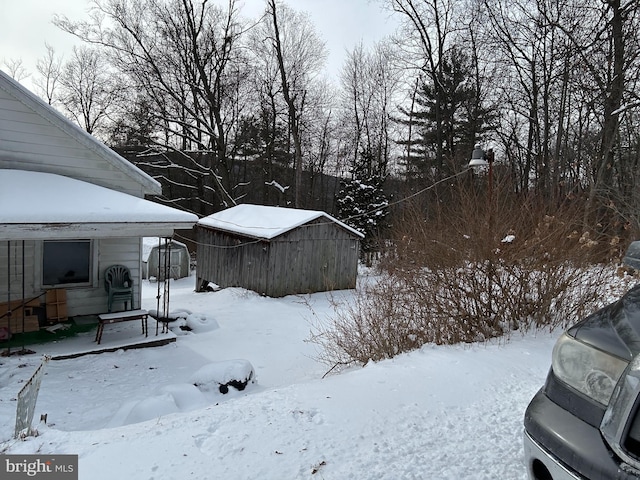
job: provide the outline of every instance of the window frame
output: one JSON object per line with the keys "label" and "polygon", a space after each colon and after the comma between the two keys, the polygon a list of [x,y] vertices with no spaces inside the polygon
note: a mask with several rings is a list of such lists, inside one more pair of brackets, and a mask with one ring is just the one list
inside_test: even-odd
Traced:
{"label": "window frame", "polygon": [[[39,249],[37,249],[39,256],[38,263],[40,271],[38,277],[38,282],[43,289],[64,288],[89,288],[97,285],[97,248],[93,239],[72,239],[61,239],[41,240]],[[88,273],[88,281],[84,282],[62,283],[45,283],[45,243],[78,243],[80,242],[89,244]]]}

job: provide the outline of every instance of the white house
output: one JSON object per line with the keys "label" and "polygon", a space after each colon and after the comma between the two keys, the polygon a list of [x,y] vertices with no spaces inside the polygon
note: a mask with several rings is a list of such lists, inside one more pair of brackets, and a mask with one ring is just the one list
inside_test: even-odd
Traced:
{"label": "white house", "polygon": [[171,237],[175,229],[191,229],[198,219],[195,215],[145,200],[145,195],[162,193],[159,183],[93,137],[77,127],[40,99],[0,70],[0,302],[31,300],[50,290],[65,291],[68,316],[106,313],[107,299],[103,277],[106,267],[120,263],[130,268],[134,285],[134,308],[140,308],[141,295],[140,288],[143,237]]}

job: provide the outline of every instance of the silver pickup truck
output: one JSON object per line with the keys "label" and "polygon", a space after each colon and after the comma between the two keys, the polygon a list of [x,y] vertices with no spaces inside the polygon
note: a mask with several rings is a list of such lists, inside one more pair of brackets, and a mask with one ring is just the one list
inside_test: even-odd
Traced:
{"label": "silver pickup truck", "polygon": [[[567,330],[556,343],[552,356],[552,364],[545,384],[530,402],[524,417],[524,446],[528,475],[531,480],[597,480],[640,479],[640,284],[615,302],[592,314]],[[623,260],[627,265],[640,270],[640,242],[632,242]]]}

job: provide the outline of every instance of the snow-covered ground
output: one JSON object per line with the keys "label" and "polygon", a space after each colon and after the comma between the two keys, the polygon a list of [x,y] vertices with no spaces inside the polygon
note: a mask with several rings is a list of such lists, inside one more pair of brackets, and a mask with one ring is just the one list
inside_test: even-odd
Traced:
{"label": "snow-covered ground", "polygon": [[[79,454],[79,479],[93,480],[110,479],[160,480],[195,479],[526,479],[522,445],[522,419],[527,403],[543,383],[549,366],[551,351],[559,332],[515,335],[507,342],[447,347],[428,345],[415,352],[322,378],[329,367],[316,361],[316,345],[307,342],[312,325],[332,314],[335,302],[349,300],[351,291],[271,299],[238,288],[195,294],[193,276],[171,283],[171,310],[186,309],[193,313],[187,321],[194,328],[169,345],[49,361],[41,387],[35,414],[38,436],[13,441],[17,392],[40,363],[41,354],[72,348],[72,341],[35,348],[37,354],[0,358],[0,450],[5,453]],[[245,374],[248,361],[256,375],[243,392],[232,388],[225,396],[215,388],[202,388],[202,383],[230,365]],[[156,309],[156,283],[144,283],[143,308]],[[139,325],[130,322],[116,325],[130,329],[130,336],[140,336]],[[105,326],[103,341],[114,335],[115,326]],[[37,421],[46,412],[47,425]],[[155,324],[149,327],[154,337]]]}

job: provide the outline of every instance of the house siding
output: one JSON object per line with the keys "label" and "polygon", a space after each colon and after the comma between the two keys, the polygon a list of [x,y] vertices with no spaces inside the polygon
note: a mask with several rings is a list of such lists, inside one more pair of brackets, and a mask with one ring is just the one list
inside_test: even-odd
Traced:
{"label": "house siding", "polygon": [[197,288],[204,282],[212,282],[222,287],[243,287],[268,296],[279,297],[291,294],[354,288],[356,283],[359,248],[359,239],[345,229],[334,223],[322,218],[301,226],[271,240],[258,240],[224,232],[198,225]]}
{"label": "house siding", "polygon": [[9,168],[59,174],[140,197],[144,196],[144,186],[122,170],[116,168],[96,152],[79,141],[60,128],[12,97],[9,93],[0,88],[0,168]]}
{"label": "house siding", "polygon": [[[141,273],[140,269],[141,261],[141,251],[140,238],[116,238],[96,240],[98,252],[97,257],[97,284],[91,288],[76,288],[68,289],[67,294],[70,316],[79,315],[87,315],[103,313],[107,311],[107,296],[104,284],[104,272],[110,265],[121,264],[129,267],[134,284],[134,308],[140,308],[141,296],[140,283]],[[124,310],[124,305],[118,304],[115,308]]]}
{"label": "house siding", "polygon": [[[29,272],[34,272],[35,245],[35,241],[13,241],[9,242],[5,241],[0,241],[0,303],[17,300],[22,298],[28,299],[38,295],[34,282],[35,276]],[[23,259],[24,261],[24,271],[28,273],[23,276]],[[23,286],[25,294],[23,298]],[[24,247],[24,257],[23,254],[23,245]]]}
{"label": "house siding", "polygon": [[[65,289],[67,294],[67,310],[70,317],[81,315],[91,315],[107,312],[107,297],[104,285],[104,272],[106,268],[114,264],[123,264],[129,268],[134,282],[134,308],[140,308],[141,304],[140,274],[141,256],[141,242],[139,237],[133,238],[114,238],[98,240],[94,240],[94,285],[90,287],[73,287]],[[33,298],[46,291],[41,285],[42,270],[41,265],[42,241],[25,241],[24,270],[25,287],[23,297],[22,282],[23,277],[22,264],[22,241],[0,242],[0,302],[6,302],[10,296],[12,300]],[[123,305],[116,305],[119,310]],[[10,278],[10,284],[6,279]]]}

